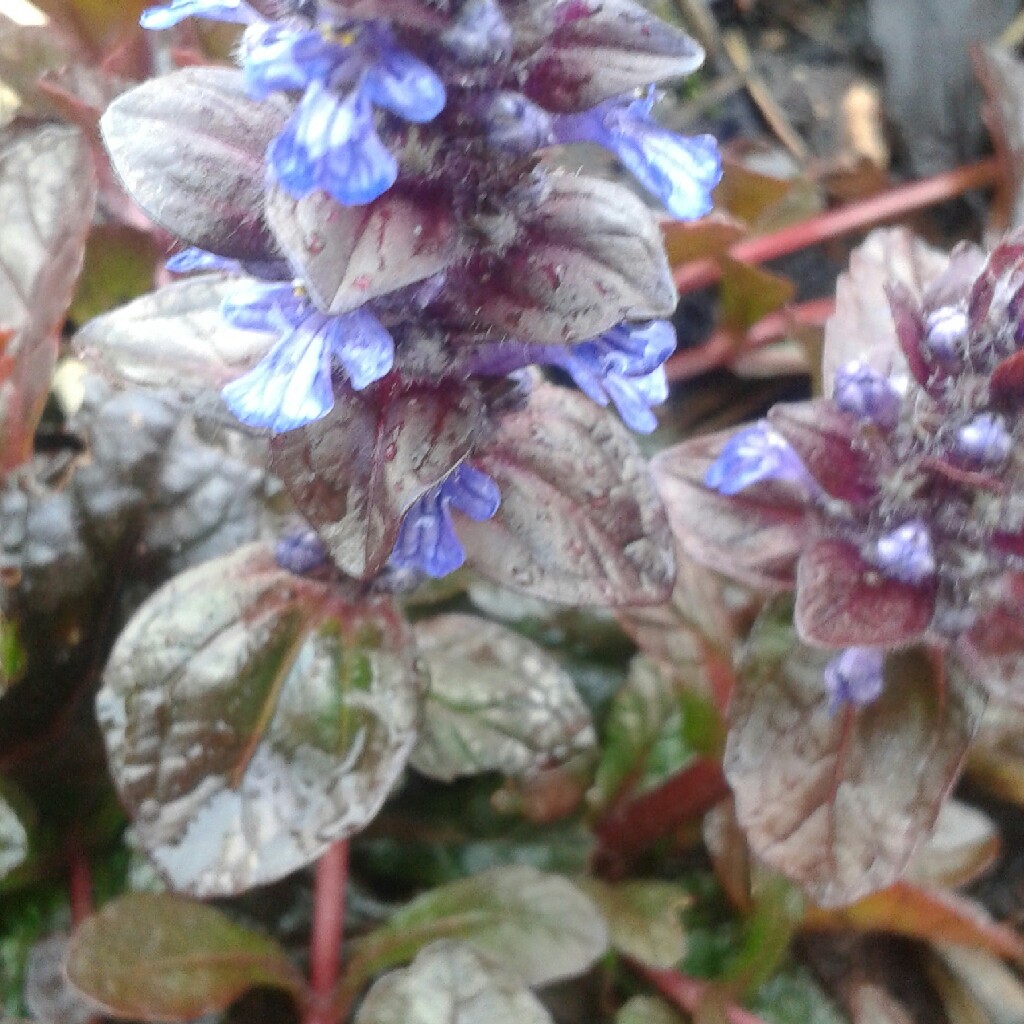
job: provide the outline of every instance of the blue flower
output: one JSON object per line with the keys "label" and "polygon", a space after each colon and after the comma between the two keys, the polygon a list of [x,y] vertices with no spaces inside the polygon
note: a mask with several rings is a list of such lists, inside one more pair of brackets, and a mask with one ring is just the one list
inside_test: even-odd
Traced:
{"label": "blue flower", "polygon": [[666,320],[635,323],[623,322],[596,338],[570,346],[529,344],[512,339],[482,346],[464,361],[463,368],[471,375],[501,376],[531,365],[553,366],[564,370],[587,396],[603,407],[613,403],[628,426],[637,432],[651,433],[658,424],[651,409],[668,397],[668,383],[663,364],[675,348],[676,338],[672,324]]}
{"label": "blue flower", "polygon": [[223,319],[236,328],[277,333],[280,339],[254,368],[221,390],[226,403],[241,422],[280,433],[323,418],[334,406],[332,367],[336,361],[344,370],[352,387],[359,391],[387,374],[393,365],[394,343],[390,334],[365,307],[340,317],[321,313],[299,289],[290,284],[269,284],[252,282],[222,304]]}
{"label": "blue flower", "polygon": [[374,107],[383,108],[411,122],[430,122],[443,109],[446,97],[443,83],[425,63],[398,46],[388,28],[378,23],[364,23],[344,32],[326,25],[305,29],[267,23],[248,33],[242,51],[242,67],[248,90],[257,99],[278,91],[305,92],[298,108],[281,135],[271,143],[268,153],[269,164],[281,185],[292,195],[302,196],[321,188],[343,205],[361,205],[372,201],[393,185],[399,168],[377,133]]}
{"label": "blue flower", "polygon": [[913,585],[919,585],[929,580],[936,572],[936,562],[930,533],[922,520],[913,520],[878,538],[870,557],[872,562],[889,577],[897,581]]}
{"label": "blue flower", "polygon": [[564,368],[583,392],[603,407],[611,400],[628,426],[639,433],[651,433],[658,425],[651,408],[665,401],[668,395],[668,384],[663,364],[675,348],[676,338],[674,329],[669,321],[651,321],[644,323],[622,323],[597,338],[577,344],[568,349],[551,347],[548,361]]}
{"label": "blue flower", "polygon": [[866,647],[853,647],[845,650],[830,661],[824,670],[824,683],[829,696],[829,713],[833,714],[843,705],[862,707],[876,700],[882,692],[884,677],[884,653],[881,649]]}
{"label": "blue flower", "polygon": [[486,521],[496,513],[500,504],[500,492],[496,483],[484,473],[465,464],[460,464],[442,481],[417,500],[404,516],[389,564],[399,569],[419,569],[431,577],[440,578],[458,569],[465,561],[465,552],[455,532],[449,509],[453,507],[475,521]]}
{"label": "blue flower", "polygon": [[705,475],[706,486],[725,495],[734,495],[757,483],[770,480],[788,481],[797,485],[808,494],[817,491],[818,487],[799,457],[786,440],[766,422],[762,420],[736,433],[731,437]]}
{"label": "blue flower", "polygon": [[355,92],[341,99],[317,82],[308,87],[296,113],[268,149],[268,160],[280,184],[292,195],[302,196],[321,188],[343,205],[361,205],[371,202],[392,187],[398,175],[398,164],[378,136],[372,107],[364,94]]}
{"label": "blue flower", "polygon": [[632,100],[621,98],[609,100],[586,112],[560,115],[554,118],[554,130],[559,142],[591,142],[610,150],[647,190],[660,199],[671,214],[679,219],[690,220],[703,216],[713,208],[711,193],[722,176],[721,160],[716,141],[709,135],[685,137],[664,129],[650,116],[656,97],[652,87],[644,97]]}
{"label": "blue flower", "polygon": [[212,0],[172,0],[171,3],[146,9],[140,17],[140,23],[145,29],[156,30],[169,28],[190,17],[196,17],[241,24],[251,24],[260,18],[245,0],[221,0],[217,3]]}

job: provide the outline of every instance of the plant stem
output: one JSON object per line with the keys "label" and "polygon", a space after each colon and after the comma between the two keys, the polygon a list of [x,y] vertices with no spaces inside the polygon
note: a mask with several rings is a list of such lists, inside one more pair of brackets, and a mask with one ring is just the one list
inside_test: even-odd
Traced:
{"label": "plant stem", "polygon": [[331,1008],[332,996],[338,980],[340,968],[345,908],[345,891],[348,869],[348,840],[342,840],[331,845],[317,863],[315,871],[313,916],[310,940],[310,994],[304,1024],[335,1024],[335,1018]]}
{"label": "plant stem", "polygon": [[[807,219],[769,234],[742,240],[729,249],[728,255],[741,262],[759,264],[844,235],[956,197],[967,191],[996,183],[1000,179],[1003,165],[996,156],[898,187]],[[675,283],[681,294],[715,284],[721,277],[721,264],[713,258],[685,263],[675,272]],[[667,226],[666,233],[671,235],[672,227]]]}
{"label": "plant stem", "polygon": [[77,928],[93,911],[92,884],[91,873],[88,859],[78,838],[73,838],[69,859],[69,903],[73,927]]}
{"label": "plant stem", "polygon": [[656,789],[616,806],[595,828],[599,843],[598,860],[613,873],[632,857],[642,852],[683,824],[700,817],[729,793],[719,760],[699,756],[683,770],[670,777]]}
{"label": "plant stem", "polygon": [[811,300],[784,308],[763,318],[748,330],[742,345],[737,346],[736,335],[726,330],[716,330],[699,346],[676,352],[665,364],[668,380],[673,383],[691,379],[702,373],[728,365],[734,358],[762,345],[766,345],[786,337],[797,326],[821,327],[835,311],[835,301],[829,298]]}
{"label": "plant stem", "polygon": [[[656,969],[628,958],[627,962],[633,970],[647,980],[663,997],[688,1015],[698,1013],[702,1005],[713,991],[713,987],[710,983],[693,978],[670,969]],[[731,1024],[765,1024],[762,1018],[737,1006],[727,1005],[725,1009],[725,1019]]]}

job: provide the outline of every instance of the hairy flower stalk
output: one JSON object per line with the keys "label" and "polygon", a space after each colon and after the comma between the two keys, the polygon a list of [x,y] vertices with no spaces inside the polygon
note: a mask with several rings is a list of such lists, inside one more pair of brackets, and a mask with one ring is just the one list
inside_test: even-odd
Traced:
{"label": "hairy flower stalk", "polygon": [[704,486],[725,497],[750,524],[786,521],[788,558],[795,559],[796,624],[805,642],[845,650],[828,666],[825,683],[833,703],[864,703],[881,693],[881,654],[922,640],[954,654],[983,684],[1012,686],[1020,699],[1024,644],[1019,622],[1024,606],[1024,469],[1020,446],[1024,430],[1024,236],[1009,236],[986,260],[970,246],[955,251],[946,270],[917,298],[896,282],[888,288],[898,350],[876,356],[874,366],[857,359],[838,368],[829,399],[774,409],[763,423],[741,430],[726,441],[704,473]]}
{"label": "hairy flower stalk", "polygon": [[[273,467],[341,570],[367,579],[388,566],[441,577],[466,559],[461,532],[497,517],[520,561],[504,570],[514,584],[529,587],[537,564],[555,566],[538,547],[543,538],[501,480],[511,474],[505,441],[532,412],[540,379],[530,366],[557,367],[600,407],[614,407],[629,428],[648,433],[657,426],[653,410],[668,395],[664,364],[674,347],[674,291],[652,206],[684,220],[705,215],[722,168],[711,137],[684,138],[654,121],[655,83],[696,69],[703,55],[691,38],[655,18],[634,0],[411,0],[398,4],[344,0],[277,4],[177,0],[145,11],[142,25],[164,31],[191,17],[242,25],[237,72],[186,69],[174,75],[203,111],[227,105],[250,131],[229,141],[243,151],[262,138],[258,176],[224,166],[225,192],[254,195],[254,207],[193,226],[175,203],[174,186],[144,180],[144,162],[128,132],[134,100],[118,101],[103,122],[117,168],[144,206],[189,246],[167,264],[176,272],[228,274],[221,311],[225,332],[253,353],[221,383],[223,401],[242,424],[271,432]],[[556,152],[583,143],[615,154],[636,187],[558,169]],[[643,559],[641,574],[664,574],[664,558],[640,521],[625,526],[625,557]],[[619,445],[600,425],[608,410],[592,414],[588,444]],[[558,451],[550,446],[523,457],[533,473]],[[625,512],[607,504],[608,532],[622,531]],[[553,423],[525,435],[538,446],[560,429]],[[149,102],[175,106],[170,84]],[[580,451],[580,487],[595,477]],[[214,179],[196,187],[207,197],[219,187]]]}

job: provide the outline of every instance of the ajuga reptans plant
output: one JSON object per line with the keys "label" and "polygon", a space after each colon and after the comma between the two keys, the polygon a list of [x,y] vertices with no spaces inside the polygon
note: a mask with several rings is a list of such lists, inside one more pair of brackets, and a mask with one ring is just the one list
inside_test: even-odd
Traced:
{"label": "ajuga reptans plant", "polygon": [[[691,553],[753,584],[795,590],[794,622],[806,644],[837,651],[823,673],[834,706],[871,704],[882,692],[887,654],[922,644],[952,672],[1017,705],[1024,699],[1024,636],[1020,624],[1024,598],[1024,468],[1020,445],[1024,429],[1024,239],[1018,234],[1007,238],[986,258],[975,246],[960,246],[928,284],[915,295],[905,281],[891,280],[886,287],[893,320],[891,337],[872,338],[867,349],[836,360],[828,397],[808,403],[776,406],[765,419],[732,434],[690,443],[658,456],[658,473]],[[718,502],[724,517],[709,531],[706,500],[682,501],[680,488]],[[725,555],[722,540],[730,530],[735,543]]]}
{"label": "ajuga reptans plant", "polygon": [[[239,24],[235,67],[187,67],[128,91],[109,107],[100,124],[115,169],[142,209],[181,241],[167,267],[178,279],[152,294],[89,323],[77,336],[78,352],[107,376],[196,395],[198,412],[263,443],[269,470],[285,489],[300,523],[277,538],[178,577],[149,601],[118,640],[98,701],[119,792],[132,813],[137,839],[176,886],[206,894],[273,879],[316,857],[331,842],[366,824],[411,754],[422,690],[407,625],[391,595],[467,565],[498,583],[536,596],[587,605],[649,604],[665,600],[674,579],[673,541],[653,483],[630,430],[650,432],[665,394],[675,293],[661,241],[658,217],[699,218],[720,175],[720,159],[710,137],[682,138],[659,126],[652,114],[660,82],[694,70],[702,59],[700,47],[632,0],[324,0],[320,3],[178,1],[146,10],[142,24],[157,32],[195,17]],[[213,718],[243,691],[273,717],[255,745],[227,727],[206,746],[195,743],[197,706]],[[352,713],[321,735],[315,715],[342,691]],[[619,179],[579,169],[618,159]],[[317,728],[296,740],[295,724],[316,719]],[[560,373],[561,385],[544,381],[545,367]]]}

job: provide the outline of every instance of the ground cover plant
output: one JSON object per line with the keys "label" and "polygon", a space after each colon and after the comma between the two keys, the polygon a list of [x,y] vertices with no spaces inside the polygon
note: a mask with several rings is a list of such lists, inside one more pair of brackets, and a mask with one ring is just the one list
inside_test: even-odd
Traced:
{"label": "ground cover plant", "polygon": [[[158,4],[56,0],[0,10],[0,990],[5,1021],[505,1022],[967,1024],[1024,1019],[1019,847],[1024,835],[1024,461],[1024,220],[1019,216],[1024,84],[1014,3],[977,21],[977,45],[917,74],[964,85],[961,101],[988,129],[948,138],[900,88],[898,39],[930,30],[869,5],[648,3],[625,0],[182,0]],[[782,28],[840,56],[782,76],[809,89],[807,109],[781,90],[769,56]],[[888,135],[872,80],[834,38],[869,24],[891,88]],[[905,184],[891,181],[889,140],[903,138]]]}

